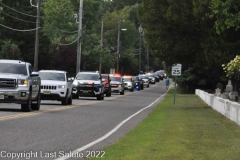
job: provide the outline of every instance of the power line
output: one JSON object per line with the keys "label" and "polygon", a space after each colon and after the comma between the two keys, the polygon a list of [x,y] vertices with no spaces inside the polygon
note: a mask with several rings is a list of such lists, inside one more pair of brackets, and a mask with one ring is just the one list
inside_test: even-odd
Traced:
{"label": "power line", "polygon": [[0,26],[2,26],[8,29],[10,29],[16,31],[22,32],[33,31],[38,29],[42,27],[40,27],[36,28],[27,30],[20,30],[11,28],[2,24],[0,24]]}
{"label": "power line", "polygon": [[79,38],[78,36],[78,38],[71,42],[72,43],[64,44],[60,44],[59,42],[59,45],[61,45],[65,46],[70,45],[77,41]]}
{"label": "power line", "polygon": [[10,17],[18,20],[21,21],[29,23],[35,23],[37,22],[29,21],[21,19],[18,18],[10,15],[4,12],[0,12]]}
{"label": "power line", "polygon": [[30,15],[16,10],[2,3],[0,3],[1,4],[6,7],[14,11],[27,16],[34,17],[36,18],[37,16]]}

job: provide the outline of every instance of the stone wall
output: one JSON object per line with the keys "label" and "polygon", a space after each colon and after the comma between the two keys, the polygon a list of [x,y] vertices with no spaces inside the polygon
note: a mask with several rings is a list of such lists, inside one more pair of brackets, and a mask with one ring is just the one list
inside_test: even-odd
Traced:
{"label": "stone wall", "polygon": [[210,94],[201,90],[197,89],[195,90],[195,94],[199,96],[204,102],[210,106],[215,110],[217,111],[231,120],[235,122],[239,125],[240,125],[240,104],[236,102],[233,102],[227,99],[224,99],[220,97],[215,96],[214,94]]}

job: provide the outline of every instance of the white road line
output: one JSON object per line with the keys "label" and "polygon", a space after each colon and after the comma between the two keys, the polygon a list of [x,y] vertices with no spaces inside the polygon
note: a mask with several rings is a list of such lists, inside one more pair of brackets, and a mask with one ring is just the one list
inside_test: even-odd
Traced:
{"label": "white road line", "polygon": [[64,160],[74,157],[79,153],[98,143],[99,142],[100,142],[107,138],[115,132],[125,123],[138,114],[144,110],[151,107],[152,105],[158,101],[164,96],[165,96],[166,92],[165,94],[160,96],[161,97],[157,99],[149,105],[147,107],[143,108],[134,114],[130,116],[124,120],[120,123],[114,128],[102,137],[82,147],[73,151],[68,154],[67,154],[62,157],[55,159],[56,160]]}

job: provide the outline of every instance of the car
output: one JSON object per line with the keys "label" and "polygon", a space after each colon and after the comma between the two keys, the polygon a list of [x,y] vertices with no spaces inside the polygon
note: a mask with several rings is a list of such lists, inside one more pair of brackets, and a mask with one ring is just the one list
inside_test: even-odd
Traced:
{"label": "car", "polygon": [[135,91],[134,90],[134,82],[132,78],[132,76],[124,76],[123,75],[124,83],[125,88],[123,89],[128,90],[131,92]]}
{"label": "car", "polygon": [[149,78],[149,82],[152,84],[155,84],[156,80],[156,78],[154,74],[150,73],[151,74],[147,74],[148,78]]}
{"label": "car", "polygon": [[160,70],[155,73],[159,76],[160,81],[161,80],[163,80],[164,79],[166,74],[165,74],[164,70]]}
{"label": "car", "polygon": [[134,85],[137,91],[138,90],[139,91],[144,89],[143,81],[139,76],[135,76],[133,77]]}
{"label": "car", "polygon": [[160,77],[158,73],[156,71],[154,74],[156,82],[159,82],[160,81]]}
{"label": "car", "polygon": [[73,82],[72,89],[72,95],[73,99],[78,99],[80,95],[80,97],[96,97],[98,101],[99,100],[104,100],[104,85],[102,81],[102,78],[100,73],[94,72],[85,71],[83,72],[78,72]]}
{"label": "car", "polygon": [[41,99],[44,100],[52,100],[61,101],[61,104],[64,105],[72,105],[72,82],[71,78],[68,77],[68,73],[66,71],[56,70],[40,70],[39,73],[39,75],[41,79]]}
{"label": "car", "polygon": [[124,87],[125,89],[124,81],[121,75],[117,74],[113,74],[115,75],[110,75],[111,83],[110,81],[111,85],[111,92],[116,93],[120,93],[120,95],[124,95]]}
{"label": "car", "polygon": [[139,75],[139,79],[140,77],[143,81],[143,85],[147,87],[149,87],[150,82],[149,84],[149,78],[145,75]]}
{"label": "car", "polygon": [[40,108],[41,97],[40,92],[41,81],[38,72],[34,72],[31,64],[30,63],[18,60],[7,60],[1,59],[0,62],[0,103],[12,103],[21,104],[21,111],[25,112],[29,112],[33,110],[39,110]]}
{"label": "car", "polygon": [[110,85],[111,80],[109,74],[101,74],[103,83],[104,85],[104,90],[105,88],[104,93],[106,96],[106,97],[110,97],[111,95],[111,83]]}

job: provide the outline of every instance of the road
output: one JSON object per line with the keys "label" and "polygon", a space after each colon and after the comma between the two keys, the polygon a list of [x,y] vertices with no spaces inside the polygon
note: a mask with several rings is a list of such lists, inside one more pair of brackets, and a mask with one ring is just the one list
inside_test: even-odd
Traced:
{"label": "road", "polygon": [[[99,101],[94,98],[80,98],[76,100],[73,100],[73,105],[63,106],[59,101],[41,101],[41,107],[39,111],[37,111],[26,113],[20,111],[20,105],[14,104],[0,104],[0,126],[1,130],[0,139],[0,159],[42,159],[46,160],[59,159],[67,159],[63,157],[66,155],[73,157],[68,159],[76,159],[76,157],[86,156],[92,154],[92,156],[104,156],[104,148],[110,145],[123,136],[143,120],[161,100],[166,91],[166,89],[163,81],[162,81],[140,91],[135,91],[133,92],[125,91],[125,95],[112,94],[112,97],[105,97],[104,101]],[[80,151],[76,154],[72,154],[78,151]]]}

